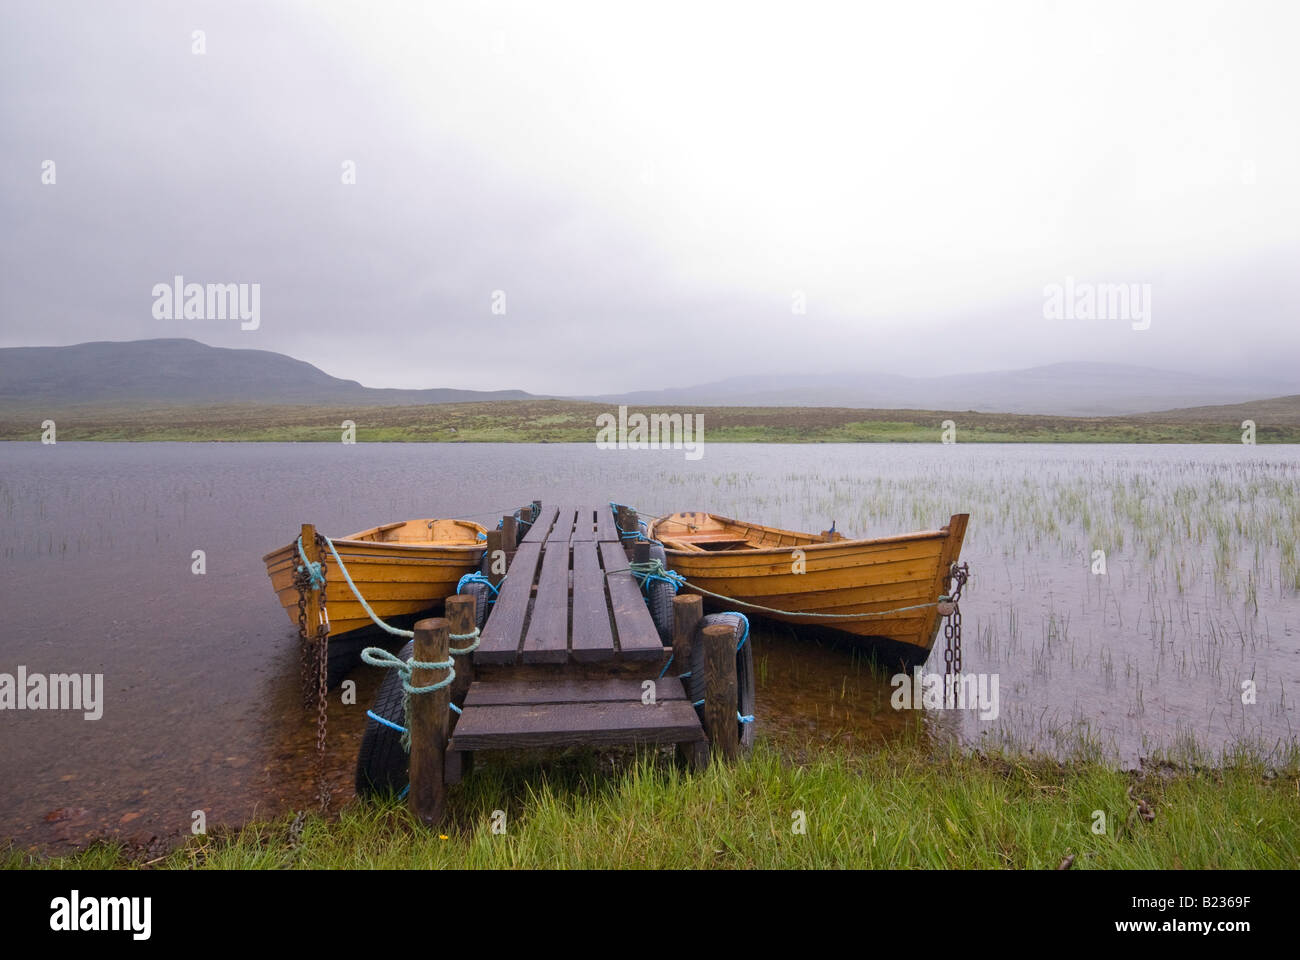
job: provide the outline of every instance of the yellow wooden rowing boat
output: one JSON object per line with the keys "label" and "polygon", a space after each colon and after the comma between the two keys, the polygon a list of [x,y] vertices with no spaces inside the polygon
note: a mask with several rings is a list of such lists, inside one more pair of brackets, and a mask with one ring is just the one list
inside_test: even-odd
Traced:
{"label": "yellow wooden rowing boat", "polygon": [[[373,624],[337,566],[340,559],[357,588],[378,617],[385,619],[426,611],[455,593],[460,577],[477,569],[485,548],[486,530],[479,525],[465,520],[417,519],[382,525],[332,541],[339,560],[327,548],[324,553],[326,580],[326,609],[333,638]],[[294,570],[299,562],[297,540],[263,557],[273,588],[292,623],[298,625],[298,591],[294,582]]]}
{"label": "yellow wooden rowing boat", "polygon": [[706,604],[758,614],[788,623],[826,628],[869,640],[890,658],[910,664],[922,663],[928,656],[941,621],[936,601],[948,591],[950,567],[958,559],[969,515],[956,514],[941,529],[869,539],[849,539],[838,533],[809,534],[779,529],[698,512],[680,512],[659,519],[649,525],[649,536],[663,543],[667,557],[665,565],[687,579],[688,586],[730,598],[735,602],[718,601],[705,594]]}

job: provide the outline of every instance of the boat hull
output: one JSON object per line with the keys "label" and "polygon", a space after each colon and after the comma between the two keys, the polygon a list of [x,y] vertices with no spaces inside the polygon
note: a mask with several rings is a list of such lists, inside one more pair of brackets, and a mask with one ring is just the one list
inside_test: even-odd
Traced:
{"label": "boat hull", "polygon": [[[702,593],[708,607],[735,609],[776,621],[849,637],[875,648],[887,658],[913,665],[926,661],[941,622],[935,603],[947,591],[950,566],[959,556],[968,516],[955,514],[942,529],[875,539],[836,539],[742,524],[722,518],[719,530],[736,529],[734,536],[774,545],[756,548],[705,550],[674,547],[674,528],[699,514],[675,514],[653,523],[650,535],[664,543],[668,566],[688,580],[682,591]],[[724,542],[725,532],[699,537],[698,541]],[[708,594],[731,598],[725,601]]]}
{"label": "boat hull", "polygon": [[[461,577],[478,569],[485,547],[475,539],[481,527],[459,521],[467,530],[449,532],[462,542],[382,541],[359,539],[372,531],[333,541],[334,547],[357,588],[378,617],[386,621],[435,608],[454,592]],[[326,578],[326,610],[333,639],[374,625],[346,581],[333,555],[327,550],[324,557]],[[273,588],[290,621],[297,626],[299,594],[294,582],[294,571],[299,561],[296,541],[263,557]],[[408,521],[413,525],[429,521]]]}

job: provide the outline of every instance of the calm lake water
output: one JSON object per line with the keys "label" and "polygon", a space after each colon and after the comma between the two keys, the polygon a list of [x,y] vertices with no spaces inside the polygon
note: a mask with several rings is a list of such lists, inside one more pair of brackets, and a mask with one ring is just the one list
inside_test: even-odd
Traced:
{"label": "calm lake water", "polygon": [[[392,520],[423,516],[468,517],[490,525],[521,502],[617,499],[650,515],[699,508],[789,528],[880,535],[941,526],[954,511],[972,514],[963,555],[973,570],[963,603],[965,671],[998,676],[998,717],[932,710],[926,719],[936,734],[1029,752],[1065,753],[1085,740],[1125,765],[1157,750],[1220,749],[1239,742],[1272,752],[1295,744],[1300,686],[1300,447],[951,445],[709,445],[702,461],[687,461],[681,451],[602,451],[583,445],[101,444],[0,444],[0,568],[5,586],[0,671],[104,673],[106,705],[99,721],[71,712],[0,711],[0,839],[54,847],[110,832],[135,841],[188,834],[194,809],[219,824],[311,805],[314,725],[300,705],[296,638],[265,577],[261,554],[290,541],[305,520],[336,536]],[[891,688],[846,647],[802,642],[781,628],[755,632],[761,734],[794,743],[874,744],[897,734],[914,718],[890,709]],[[361,668],[355,707],[331,697],[329,775],[337,803],[350,796],[353,762],[379,671]],[[206,551],[206,575],[190,572],[194,550]],[[928,668],[943,671],[938,649]]]}

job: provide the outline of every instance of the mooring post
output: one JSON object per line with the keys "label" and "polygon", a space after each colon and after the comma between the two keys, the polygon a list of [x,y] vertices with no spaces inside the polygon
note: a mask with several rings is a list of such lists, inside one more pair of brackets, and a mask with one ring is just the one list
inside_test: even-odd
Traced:
{"label": "mooring post", "polygon": [[[445,755],[448,733],[450,686],[445,686],[432,692],[411,695],[407,720],[410,732],[410,810],[420,822],[432,828],[442,820],[445,801]],[[416,622],[414,632],[414,660],[424,662],[443,662],[448,660],[448,621],[443,618],[431,618]],[[411,673],[411,686],[418,687],[434,684],[447,676],[447,670],[415,668]]]}
{"label": "mooring post", "polygon": [[639,563],[645,563],[650,561],[650,546],[649,542],[639,541],[633,545],[633,561]]}
{"label": "mooring post", "polygon": [[531,516],[536,517],[540,517],[541,510],[543,505],[541,500],[533,500],[530,505]]}
{"label": "mooring post", "polygon": [[616,514],[616,522],[621,533],[620,535],[626,545],[629,540],[636,540],[636,537],[629,538],[622,535],[629,533],[639,533],[639,525],[637,513],[634,509],[620,505]]}
{"label": "mooring post", "polygon": [[691,671],[692,648],[699,624],[703,617],[702,598],[698,595],[679,594],[673,600],[673,662],[677,676]]}
{"label": "mooring post", "polygon": [[500,529],[503,545],[508,561],[512,560],[519,541],[519,528],[518,519],[512,515],[503,515]]}
{"label": "mooring post", "polygon": [[704,646],[705,680],[704,724],[710,738],[713,755],[726,762],[734,759],[739,753],[739,731],[737,713],[736,641],[733,627],[726,624],[716,624],[702,628],[700,640]]}
{"label": "mooring post", "polygon": [[[673,628],[672,665],[676,676],[691,672],[692,650],[703,615],[702,598],[697,595],[677,595],[673,603]],[[705,742],[677,744],[677,760],[692,771],[701,771],[707,767],[709,760],[709,744]]]}
{"label": "mooring post", "polygon": [[503,530],[492,530],[487,533],[485,551],[482,566],[482,571],[488,578],[494,587],[499,587],[500,583],[504,578],[506,572],[496,563],[498,559],[508,556],[503,545]]}
{"label": "mooring post", "polygon": [[[464,648],[473,644],[473,640],[451,640],[451,635],[464,636],[472,634],[475,628],[476,618],[477,597],[465,593],[447,597],[445,608],[450,647]],[[450,688],[450,701],[458,706],[462,706],[473,677],[473,667],[472,654],[453,655],[456,675]],[[449,721],[448,735],[454,732],[457,716],[453,711]]]}

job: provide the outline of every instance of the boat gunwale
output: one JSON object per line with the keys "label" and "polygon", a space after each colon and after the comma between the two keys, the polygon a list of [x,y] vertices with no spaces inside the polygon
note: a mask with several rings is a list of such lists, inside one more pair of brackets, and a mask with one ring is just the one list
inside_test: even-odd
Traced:
{"label": "boat gunwale", "polygon": [[715,514],[703,513],[708,517],[723,523],[798,537],[814,537],[813,542],[783,546],[711,551],[700,548],[684,549],[668,545],[676,538],[669,536],[654,537],[660,523],[679,514],[669,514],[654,520],[650,525],[651,536],[663,543],[666,552],[687,557],[706,556],[710,557],[737,556],[787,555],[794,549],[820,551],[830,548],[839,549],[931,539],[941,539],[951,535],[950,526],[946,525],[938,529],[873,538],[845,538],[827,541],[818,539],[812,534],[741,521]]}
{"label": "boat gunwale", "polygon": [[[482,539],[472,543],[432,541],[426,543],[410,542],[363,540],[357,538],[417,521],[407,520],[365,529],[342,538],[330,538],[336,549],[356,550],[360,548],[372,548],[395,549],[401,552],[419,553],[434,550],[444,550],[460,552],[484,551],[487,543]],[[286,551],[292,551],[297,544],[295,540],[262,556],[263,564],[269,564],[273,558]],[[473,529],[475,533],[487,533],[487,529],[472,521],[455,519],[450,521]],[[417,518],[421,520],[441,520],[445,518]]]}

